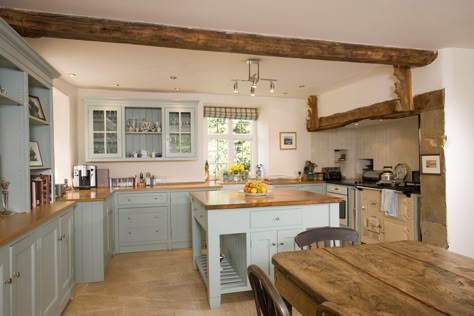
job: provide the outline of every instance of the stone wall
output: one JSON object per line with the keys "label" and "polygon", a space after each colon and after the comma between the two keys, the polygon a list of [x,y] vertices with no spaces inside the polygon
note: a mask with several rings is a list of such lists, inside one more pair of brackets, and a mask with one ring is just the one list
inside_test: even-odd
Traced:
{"label": "stone wall", "polygon": [[420,154],[440,154],[440,159],[441,175],[425,175],[421,174],[421,190],[420,213],[422,241],[432,245],[448,248],[447,237],[446,188],[444,145],[446,141],[445,130],[445,121],[444,110],[437,110],[435,111],[430,111],[420,114]]}

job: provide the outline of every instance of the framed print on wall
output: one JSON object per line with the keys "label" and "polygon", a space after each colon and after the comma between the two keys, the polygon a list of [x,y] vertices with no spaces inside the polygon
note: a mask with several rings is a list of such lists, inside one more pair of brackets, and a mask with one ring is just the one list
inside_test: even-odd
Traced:
{"label": "framed print on wall", "polygon": [[34,141],[32,142],[30,142],[30,166],[38,167],[39,166],[43,166],[43,164],[39,148],[38,143],[39,142]]}
{"label": "framed print on wall", "polygon": [[428,175],[441,175],[440,156],[439,154],[433,154],[431,155],[421,155],[421,174]]}
{"label": "framed print on wall", "polygon": [[296,132],[280,132],[280,150],[296,150],[296,145],[297,147],[296,140]]}

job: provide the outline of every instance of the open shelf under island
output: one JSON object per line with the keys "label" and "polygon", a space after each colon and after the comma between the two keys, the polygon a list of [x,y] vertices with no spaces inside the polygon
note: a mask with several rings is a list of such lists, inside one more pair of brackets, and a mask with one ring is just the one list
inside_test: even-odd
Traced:
{"label": "open shelf under island", "polygon": [[209,306],[213,309],[220,307],[221,294],[245,291],[250,290],[246,269],[251,264],[258,264],[273,280],[273,267],[271,261],[272,255],[279,252],[297,250],[293,239],[298,233],[312,227],[339,226],[339,204],[342,200],[338,198],[306,191],[289,189],[274,189],[268,196],[246,196],[242,191],[223,191],[191,192],[192,210],[193,260],[195,268],[198,269],[208,289]]}

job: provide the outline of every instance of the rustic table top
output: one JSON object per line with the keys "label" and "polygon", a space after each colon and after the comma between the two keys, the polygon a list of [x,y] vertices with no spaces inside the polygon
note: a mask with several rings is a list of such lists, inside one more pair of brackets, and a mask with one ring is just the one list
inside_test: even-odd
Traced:
{"label": "rustic table top", "polygon": [[249,196],[240,191],[212,191],[192,192],[191,195],[203,205],[208,210],[230,209],[241,208],[279,206],[304,205],[313,204],[339,203],[343,200],[339,199],[339,198],[317,193],[293,189],[273,189],[268,195],[260,196]]}
{"label": "rustic table top", "polygon": [[[330,301],[342,307],[351,315],[387,314],[402,315],[474,315],[474,259],[462,256],[444,249],[413,241],[401,241],[337,248],[323,248],[304,251],[277,253],[272,260],[275,266],[275,284],[284,297],[289,287],[293,287],[292,292],[296,289],[318,304],[324,301]],[[299,302],[293,301],[291,296],[289,300],[296,308]]]}

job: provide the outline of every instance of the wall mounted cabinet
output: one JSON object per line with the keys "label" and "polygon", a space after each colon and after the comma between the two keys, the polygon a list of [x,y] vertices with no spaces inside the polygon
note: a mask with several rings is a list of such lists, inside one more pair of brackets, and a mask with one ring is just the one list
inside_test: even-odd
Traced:
{"label": "wall mounted cabinet", "polygon": [[[50,174],[52,179],[50,190],[54,201],[54,168],[52,110],[52,80],[60,75],[48,64],[6,23],[0,18],[0,176],[10,183],[9,192],[9,209],[15,212],[22,212],[31,210],[30,185],[30,175],[35,174]],[[37,142],[41,156],[41,163],[30,167],[30,159],[35,158],[30,151],[30,142]],[[41,105],[42,112],[36,112],[37,106],[29,104],[29,96],[35,96]]]}
{"label": "wall mounted cabinet", "polygon": [[148,161],[171,160],[191,160],[197,158],[197,132],[196,121],[197,101],[189,101],[145,100],[90,98],[84,98],[87,115],[86,159],[91,162],[98,161]]}

